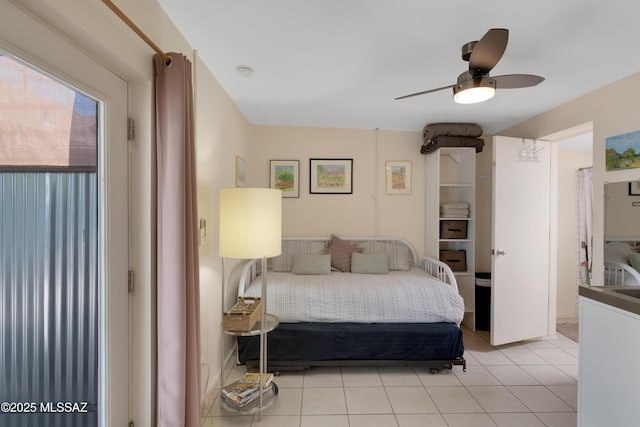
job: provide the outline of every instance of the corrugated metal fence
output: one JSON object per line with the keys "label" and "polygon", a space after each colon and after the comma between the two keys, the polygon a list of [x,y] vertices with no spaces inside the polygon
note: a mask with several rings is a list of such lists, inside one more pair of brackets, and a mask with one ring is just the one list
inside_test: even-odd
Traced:
{"label": "corrugated metal fence", "polygon": [[98,376],[97,199],[96,173],[0,172],[0,402],[3,406],[0,416],[0,426],[97,426]]}

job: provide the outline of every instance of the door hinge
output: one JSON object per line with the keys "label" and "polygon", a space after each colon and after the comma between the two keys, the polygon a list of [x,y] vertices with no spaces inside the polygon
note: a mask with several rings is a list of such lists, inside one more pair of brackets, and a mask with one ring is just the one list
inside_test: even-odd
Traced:
{"label": "door hinge", "polygon": [[134,278],[134,272],[133,270],[129,270],[128,273],[128,293],[130,293],[130,294],[134,292],[135,285]]}
{"label": "door hinge", "polygon": [[135,136],[135,123],[133,118],[129,116],[127,124],[127,128],[128,140],[134,140]]}

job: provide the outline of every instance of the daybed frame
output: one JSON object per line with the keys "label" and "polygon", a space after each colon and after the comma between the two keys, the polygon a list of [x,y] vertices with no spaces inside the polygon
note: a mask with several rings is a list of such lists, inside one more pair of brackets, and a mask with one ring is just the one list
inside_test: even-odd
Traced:
{"label": "daybed frame", "polygon": [[[458,324],[450,323],[283,323],[267,335],[268,358],[267,366],[270,371],[298,370],[314,366],[422,366],[434,371],[445,369],[452,369],[454,365],[461,365],[466,372],[466,362],[463,356],[462,332]],[[372,240],[406,245],[412,256],[413,265],[423,268],[425,272],[457,288],[457,282],[451,269],[444,262],[426,257],[419,265],[414,248],[405,239],[376,237],[343,237],[353,243]],[[259,338],[254,337],[238,337],[238,363],[247,365],[247,369],[254,370],[258,368]],[[243,296],[246,288],[258,274],[259,263],[252,259],[243,266],[237,295]],[[330,240],[330,238],[285,238],[282,240]]]}
{"label": "daybed frame", "polygon": [[[640,272],[628,264],[628,258],[625,263],[624,263],[614,259],[607,259],[605,247],[604,272],[604,284],[610,286],[640,286]],[[635,251],[640,245],[640,238],[621,238],[619,239],[607,239],[605,243],[619,242],[627,244]]]}

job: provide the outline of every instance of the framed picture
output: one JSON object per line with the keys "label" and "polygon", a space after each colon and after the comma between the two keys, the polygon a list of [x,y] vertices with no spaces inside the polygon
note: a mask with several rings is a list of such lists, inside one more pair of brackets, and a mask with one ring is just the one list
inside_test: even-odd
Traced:
{"label": "framed picture", "polygon": [[412,174],[412,165],[411,161],[386,161],[386,194],[393,195],[407,195],[411,194]]}
{"label": "framed picture", "polygon": [[635,180],[637,181],[633,181],[629,182],[629,195],[632,196],[640,196],[640,180]]}
{"label": "framed picture", "polygon": [[310,194],[352,194],[353,159],[310,159]]}
{"label": "framed picture", "polygon": [[247,170],[246,161],[241,157],[236,155],[235,160],[235,187],[246,187],[247,183]]}
{"label": "framed picture", "polygon": [[281,189],[283,198],[299,198],[299,160],[270,160],[270,187],[276,189]]}
{"label": "framed picture", "polygon": [[605,138],[605,150],[606,171],[613,171],[629,169],[640,168],[640,130],[620,135]]}

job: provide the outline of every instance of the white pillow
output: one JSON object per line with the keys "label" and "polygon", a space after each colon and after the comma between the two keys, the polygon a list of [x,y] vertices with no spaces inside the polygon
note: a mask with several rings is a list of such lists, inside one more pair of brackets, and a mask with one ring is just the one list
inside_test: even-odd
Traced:
{"label": "white pillow", "polygon": [[613,261],[628,264],[630,254],[633,252],[630,243],[613,241],[605,243],[604,252],[604,257],[605,261]]}

